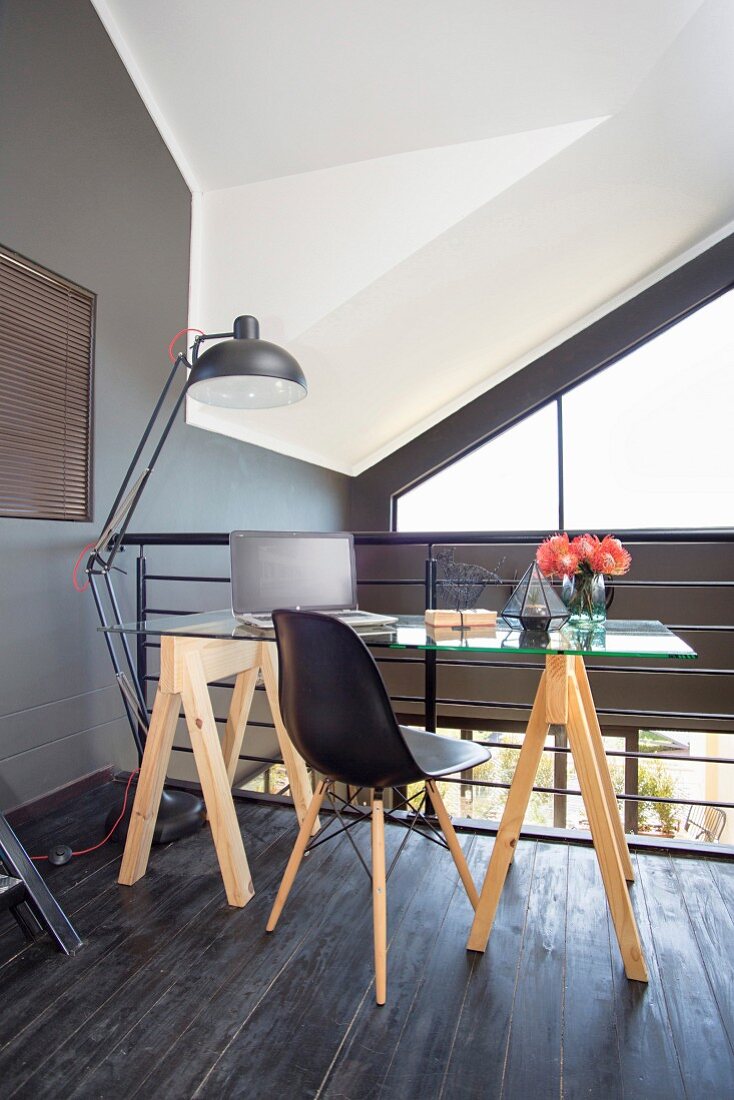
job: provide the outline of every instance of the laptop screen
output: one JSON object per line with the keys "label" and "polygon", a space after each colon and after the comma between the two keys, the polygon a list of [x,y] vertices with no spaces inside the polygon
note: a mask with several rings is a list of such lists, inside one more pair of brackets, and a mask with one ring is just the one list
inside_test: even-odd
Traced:
{"label": "laptop screen", "polygon": [[230,536],[232,602],[234,614],[268,613],[278,608],[319,609],[323,610],[356,608],[356,593],[353,540],[349,533],[324,534],[234,531]]}

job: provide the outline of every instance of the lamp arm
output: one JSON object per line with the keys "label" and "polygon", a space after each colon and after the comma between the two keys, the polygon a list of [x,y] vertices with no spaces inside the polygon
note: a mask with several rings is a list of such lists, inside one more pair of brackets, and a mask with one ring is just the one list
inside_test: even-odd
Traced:
{"label": "lamp arm", "polygon": [[[188,386],[187,380],[167,420],[151,457],[135,485],[125,498],[133,474],[145,446],[155,425],[179,367],[183,363],[189,370],[192,366],[183,353],[176,358],[132,458],[103,527],[88,560],[86,570],[88,574],[94,571],[109,572],[139,501],[185,396]],[[109,545],[107,557],[102,556]]]}
{"label": "lamp arm", "polygon": [[192,360],[192,366],[195,365],[198,359],[200,346],[205,340],[218,339],[224,339],[232,337],[235,334],[232,332],[228,332],[222,333],[201,334],[196,337],[193,343]]}
{"label": "lamp arm", "polygon": [[[141,760],[147,725],[146,698],[127,638],[124,634],[119,635],[118,642],[122,650],[122,659],[118,659],[118,655],[108,628],[122,624],[120,610],[112,581],[111,570],[133,515],[187,392],[188,383],[187,379],[162,429],[151,456],[142,472],[130,488],[132,478],[144,449],[150,438],[180,366],[192,367],[185,355],[181,353],[175,360],[128,467],[104,525],[88,559],[86,569],[101,625],[105,631],[105,639],[111,659],[138,755]],[[108,600],[103,601],[98,585],[99,576],[103,576]],[[136,706],[131,706],[131,700],[135,700]]]}

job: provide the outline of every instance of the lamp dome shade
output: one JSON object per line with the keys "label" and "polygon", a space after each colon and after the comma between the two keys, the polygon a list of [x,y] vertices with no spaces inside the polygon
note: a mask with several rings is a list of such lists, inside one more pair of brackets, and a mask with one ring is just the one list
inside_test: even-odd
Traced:
{"label": "lamp dome shade", "polygon": [[210,405],[234,408],[266,408],[292,404],[307,396],[307,381],[296,359],[278,345],[259,339],[259,323],[254,317],[244,316],[236,318],[233,328],[233,338],[220,342],[201,354],[194,365],[189,376],[188,393],[197,400]]}

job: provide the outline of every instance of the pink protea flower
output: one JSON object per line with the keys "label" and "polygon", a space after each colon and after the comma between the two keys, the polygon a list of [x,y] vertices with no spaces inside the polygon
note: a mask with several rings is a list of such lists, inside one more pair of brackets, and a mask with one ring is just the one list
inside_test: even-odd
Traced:
{"label": "pink protea flower", "polygon": [[579,566],[579,556],[576,550],[572,545],[567,534],[563,533],[552,536],[544,541],[538,548],[536,552],[536,560],[541,572],[546,576],[558,576],[571,575],[576,572]]}
{"label": "pink protea flower", "polygon": [[623,575],[629,570],[631,562],[631,556],[618,539],[608,534],[598,544],[589,562],[594,572],[615,576]]}

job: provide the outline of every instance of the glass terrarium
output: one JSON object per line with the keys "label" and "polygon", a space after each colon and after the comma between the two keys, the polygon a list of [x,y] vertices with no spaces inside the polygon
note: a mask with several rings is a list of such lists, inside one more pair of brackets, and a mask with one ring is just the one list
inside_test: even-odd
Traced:
{"label": "glass terrarium", "polygon": [[502,618],[514,629],[543,633],[558,629],[569,619],[569,610],[547,580],[542,576],[537,563],[533,563],[524,574],[501,613]]}

